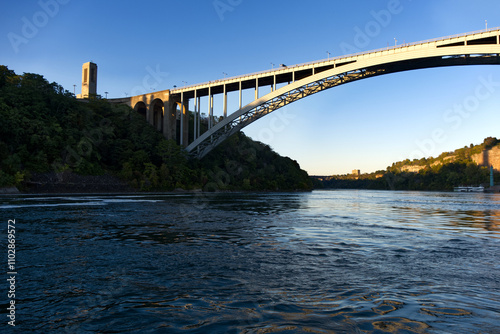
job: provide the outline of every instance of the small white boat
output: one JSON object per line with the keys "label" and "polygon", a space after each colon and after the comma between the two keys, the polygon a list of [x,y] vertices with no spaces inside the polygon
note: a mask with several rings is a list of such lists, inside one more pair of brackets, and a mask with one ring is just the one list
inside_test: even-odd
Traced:
{"label": "small white boat", "polygon": [[457,192],[484,192],[485,188],[481,185],[482,186],[462,186],[454,187],[454,191]]}

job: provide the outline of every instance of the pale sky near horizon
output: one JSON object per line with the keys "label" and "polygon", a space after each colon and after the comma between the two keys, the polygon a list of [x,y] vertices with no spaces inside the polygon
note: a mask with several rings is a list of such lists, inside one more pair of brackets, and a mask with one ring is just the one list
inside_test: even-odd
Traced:
{"label": "pale sky near horizon", "polygon": [[[80,93],[81,67],[84,62],[93,61],[98,64],[98,93],[110,97],[123,97],[142,90],[161,90],[213,80],[265,70],[280,64],[292,65],[354,52],[382,48],[396,43],[413,42],[500,26],[500,2],[496,0],[451,0],[431,1],[417,0],[329,1],[325,0],[295,1],[249,0],[119,1],[40,0],[4,2],[0,16],[0,63],[20,74],[28,72],[41,74],[72,92],[76,83],[76,93]],[[433,156],[471,144],[480,144],[487,136],[500,137],[500,65],[482,65],[418,70],[381,76],[343,85],[300,100],[261,119],[243,130],[249,136],[270,145],[276,152],[294,159],[311,175],[349,174],[353,169],[370,172],[383,169],[399,160]],[[222,98],[215,96],[216,114],[222,114]],[[253,92],[245,92],[244,102],[249,103]],[[460,108],[467,109],[466,117],[457,113]],[[235,95],[229,95],[230,103],[235,103]]]}

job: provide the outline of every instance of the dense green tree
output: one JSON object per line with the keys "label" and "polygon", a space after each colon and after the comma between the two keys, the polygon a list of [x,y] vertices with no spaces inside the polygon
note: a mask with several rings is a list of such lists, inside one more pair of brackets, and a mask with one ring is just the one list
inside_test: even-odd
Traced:
{"label": "dense green tree", "polygon": [[[32,177],[39,174],[68,172],[83,175],[97,175],[110,174],[118,176],[127,181],[138,190],[149,191],[204,188],[215,190],[266,190],[311,189],[311,183],[306,173],[292,160],[280,157],[267,146],[252,141],[241,133],[236,134],[200,161],[189,160],[184,150],[173,141],[167,140],[145,121],[143,117],[127,106],[111,104],[96,97],[85,103],[76,100],[73,95],[55,83],[50,83],[40,75],[28,73],[17,75],[5,66],[0,66],[0,171],[0,186],[22,186]],[[206,126],[206,120],[202,120],[202,131]]]}
{"label": "dense green tree", "polygon": [[486,137],[483,143],[484,149],[490,149],[498,143],[498,142],[497,138],[493,137]]}
{"label": "dense green tree", "polygon": [[[321,181],[321,187],[330,188],[369,189],[411,190],[453,190],[453,186],[464,185],[473,185],[486,184],[489,179],[489,172],[488,168],[479,166],[475,163],[470,161],[457,161],[431,167],[427,166],[417,173],[406,172],[402,172],[392,167],[380,177],[381,173],[375,173],[368,175],[363,175],[358,179],[353,179],[352,176],[344,176],[332,177],[325,181]],[[500,178],[500,173],[496,173],[496,178]]]}

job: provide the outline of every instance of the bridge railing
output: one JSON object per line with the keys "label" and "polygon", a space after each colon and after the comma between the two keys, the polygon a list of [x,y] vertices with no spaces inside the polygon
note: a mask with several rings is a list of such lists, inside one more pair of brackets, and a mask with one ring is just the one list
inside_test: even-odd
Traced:
{"label": "bridge railing", "polygon": [[[331,62],[340,60],[378,52],[399,49],[405,48],[410,46],[426,44],[456,38],[499,30],[500,30],[500,27],[495,27],[464,33],[458,34],[415,42],[400,44],[401,45],[390,46],[383,48],[343,55],[335,57],[307,62],[285,67],[286,68],[294,68],[312,65],[314,64],[321,63]],[[226,78],[214,80],[173,89],[170,91],[191,89],[192,88],[203,85],[209,85],[213,83],[216,83],[249,77],[267,73],[277,72],[285,68],[281,67],[276,69],[269,69],[242,75],[233,76]]]}
{"label": "bridge railing", "polygon": [[406,43],[394,46],[390,46],[382,48],[367,51],[363,51],[355,53],[344,55],[332,58],[314,61],[296,65],[294,66],[300,66],[311,65],[317,63],[326,62],[334,60],[349,58],[378,52],[397,49],[401,49],[410,46],[418,45],[427,44],[435,42],[440,41],[472,35],[493,31],[500,30],[500,27],[493,28],[485,29],[471,32],[464,33],[435,38],[421,41]]}

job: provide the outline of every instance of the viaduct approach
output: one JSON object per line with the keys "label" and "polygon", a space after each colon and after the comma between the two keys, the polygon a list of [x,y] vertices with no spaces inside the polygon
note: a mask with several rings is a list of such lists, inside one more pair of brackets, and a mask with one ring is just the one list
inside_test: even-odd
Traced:
{"label": "viaduct approach", "polygon": [[[385,74],[418,69],[461,65],[500,64],[500,27],[485,30],[390,47],[291,66],[282,66],[270,70],[221,79],[184,87],[154,92],[125,98],[109,99],[110,103],[120,103],[127,104],[145,117],[147,121],[167,138],[176,140],[193,157],[201,158],[231,135],[260,118],[278,109],[305,97],[345,83]],[[219,110],[223,117],[219,122],[214,122],[214,95],[222,95],[222,105]],[[228,110],[228,101],[227,97],[229,92],[238,92],[239,100],[237,110]],[[208,102],[203,108],[208,116],[208,129],[201,133],[202,96]],[[253,101],[243,106],[242,90],[254,90]],[[194,101],[194,122],[189,121],[189,100]],[[260,92],[265,87],[270,87],[270,92],[264,95]]]}

